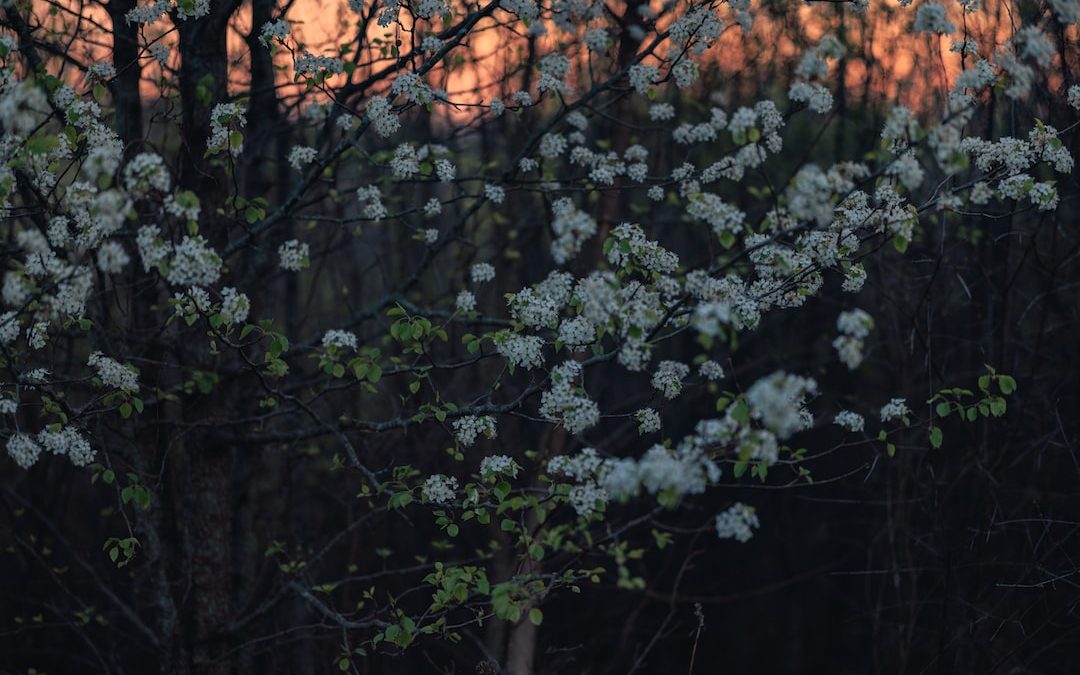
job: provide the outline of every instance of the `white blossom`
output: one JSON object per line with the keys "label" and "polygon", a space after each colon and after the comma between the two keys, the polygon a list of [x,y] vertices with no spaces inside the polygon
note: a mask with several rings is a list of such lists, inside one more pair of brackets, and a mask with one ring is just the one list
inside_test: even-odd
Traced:
{"label": "white blossom", "polygon": [[753,507],[738,502],[716,516],[715,525],[718,537],[722,539],[735,539],[741,543],[745,543],[753,537],[753,530],[760,528],[760,523]]}
{"label": "white blossom", "polygon": [[429,477],[424,483],[422,487],[422,495],[425,501],[436,504],[445,506],[453,502],[455,498],[455,492],[458,486],[458,482],[456,478],[438,474]]}

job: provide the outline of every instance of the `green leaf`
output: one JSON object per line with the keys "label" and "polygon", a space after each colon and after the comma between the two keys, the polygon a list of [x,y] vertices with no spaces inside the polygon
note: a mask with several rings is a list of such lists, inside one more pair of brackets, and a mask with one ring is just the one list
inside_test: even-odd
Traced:
{"label": "green leaf", "polygon": [[529,612],[529,619],[531,623],[535,626],[541,626],[543,619],[543,615],[542,611],[538,608],[532,608]]}
{"label": "green leaf", "polygon": [[739,478],[744,475],[748,467],[748,461],[744,460],[740,460],[735,463],[733,470],[733,474],[735,478]]}
{"label": "green leaf", "polygon": [[932,447],[936,449],[941,447],[943,439],[943,431],[938,427],[935,426],[930,428],[930,433],[929,437]]}
{"label": "green leaf", "polygon": [[1006,402],[1003,398],[997,397],[992,399],[989,406],[991,414],[996,417],[1000,417],[1005,414],[1007,406]]}
{"label": "green leaf", "polygon": [[513,531],[516,527],[516,523],[512,519],[506,518],[501,521],[500,528],[503,531]]}
{"label": "green leaf", "polygon": [[1003,394],[1009,395],[1016,391],[1017,385],[1015,380],[1013,377],[1006,375],[1000,375],[997,380],[999,388]]}
{"label": "green leaf", "polygon": [[935,408],[936,413],[940,417],[946,417],[950,414],[951,410],[951,405],[945,402],[942,402],[937,404]]}

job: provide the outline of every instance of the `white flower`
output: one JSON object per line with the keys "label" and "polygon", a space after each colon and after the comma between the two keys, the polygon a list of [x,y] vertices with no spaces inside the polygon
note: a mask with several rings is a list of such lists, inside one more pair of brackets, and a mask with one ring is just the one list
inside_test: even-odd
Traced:
{"label": "white flower", "polygon": [[864,359],[863,347],[864,343],[862,339],[853,337],[848,335],[840,335],[833,340],[832,345],[836,351],[841,362],[851,370],[857,369]]}
{"label": "white flower", "polygon": [[397,75],[391,86],[391,93],[395,95],[403,95],[410,101],[420,105],[424,105],[431,102],[434,98],[434,93],[429,85],[415,72],[404,72]]}
{"label": "white flower", "polygon": [[699,374],[706,379],[712,381],[718,380],[724,378],[724,372],[722,366],[715,361],[707,360],[700,365],[699,370]]}
{"label": "white flower", "polygon": [[444,158],[440,158],[435,160],[434,164],[437,176],[441,182],[448,183],[454,180],[456,173],[456,167],[452,162]]}
{"label": "white flower", "polygon": [[652,121],[666,121],[674,118],[675,114],[675,110],[673,105],[669,103],[657,103],[649,107],[649,116]]}
{"label": "white flower", "polygon": [[499,186],[491,184],[486,184],[484,187],[484,194],[487,199],[496,204],[502,204],[505,199],[506,194],[504,189]]}
{"label": "white flower", "polygon": [[716,516],[716,528],[719,539],[735,539],[741,543],[745,543],[753,537],[753,529],[760,528],[760,523],[753,507],[738,502]]}
{"label": "white flower", "polygon": [[294,69],[297,75],[312,75],[323,73],[332,75],[344,73],[344,64],[342,60],[338,58],[319,55],[314,55],[306,51],[302,51],[299,57],[294,60]]}
{"label": "white flower", "polygon": [[199,199],[193,192],[187,191],[181,191],[173,195],[168,195],[164,202],[165,210],[169,213],[184,220],[193,221],[198,221],[201,210]]}
{"label": "white flower", "polygon": [[1080,85],[1073,85],[1068,89],[1067,96],[1068,104],[1075,109],[1080,110]]}
{"label": "white flower", "polygon": [[323,349],[350,350],[355,351],[358,346],[358,341],[356,335],[348,331],[333,329],[325,332],[321,342]]}
{"label": "white flower", "polygon": [[104,386],[117,389],[129,393],[136,393],[139,389],[136,373],[130,368],[99,352],[93,352],[86,363],[95,369],[98,377]]}
{"label": "white flower", "polygon": [[30,326],[26,332],[27,345],[32,349],[37,350],[44,348],[47,342],[48,336],[48,323],[43,321],[37,321]]}
{"label": "white flower", "polygon": [[583,347],[591,344],[596,341],[596,332],[594,326],[584,316],[580,316],[564,320],[559,327],[558,338],[563,344],[572,347]]}
{"label": "white flower", "polygon": [[20,332],[20,325],[16,311],[13,310],[0,314],[0,345],[7,345],[16,340]]}
{"label": "white flower", "polygon": [[395,112],[393,111],[391,101],[383,97],[378,97],[371,100],[366,107],[366,116],[371,122],[376,131],[381,137],[386,138],[397,132],[400,128],[400,123]]}
{"label": "white flower", "polygon": [[245,322],[248,316],[250,309],[250,301],[247,295],[239,292],[235,288],[227,287],[222,290],[221,317],[228,324],[237,324]]}
{"label": "white flower", "polygon": [[30,436],[23,433],[16,433],[9,438],[6,445],[8,455],[23,469],[29,469],[37,460],[41,452],[41,446]]}
{"label": "white flower", "polygon": [[597,454],[596,450],[592,448],[584,448],[576,455],[559,455],[548,461],[548,471],[555,474],[559,474],[578,481],[584,481],[592,477],[603,462]]}
{"label": "white flower", "polygon": [[495,278],[496,270],[490,263],[476,263],[470,267],[470,276],[473,283],[478,284],[485,283],[491,281]]}
{"label": "white flower", "polygon": [[123,169],[123,185],[127,191],[136,195],[144,195],[152,189],[162,193],[169,192],[171,185],[171,179],[162,157],[155,153],[140,153],[131,159]]}
{"label": "white flower", "polygon": [[187,2],[178,2],[176,5],[176,12],[177,18],[181,20],[194,19],[198,19],[209,14],[210,10],[210,0],[191,0]]}
{"label": "white flower", "polygon": [[480,466],[480,474],[482,478],[487,479],[499,475],[505,475],[516,479],[520,468],[517,464],[511,457],[503,455],[495,455],[482,458]]}
{"label": "white flower", "polygon": [[493,416],[463,416],[454,420],[451,425],[454,430],[456,439],[464,446],[468,447],[474,444],[478,436],[482,434],[489,439],[494,439],[496,435],[496,422]]}
{"label": "white flower", "polygon": [[276,20],[264,23],[261,29],[261,36],[264,42],[268,45],[274,39],[283,40],[289,36],[291,29],[289,23],[283,19]]}
{"label": "white flower", "polygon": [[746,397],[752,416],[781,439],[786,439],[796,432],[806,428],[807,421],[803,414],[806,396],[816,394],[817,386],[813,379],[791,375],[783,371],[778,371],[755,382],[747,392]]}
{"label": "white flower", "polygon": [[649,408],[644,408],[635,412],[635,417],[639,423],[638,428],[639,434],[645,434],[659,431],[661,427],[661,419],[659,414],[655,409]]}
{"label": "white flower", "polygon": [[181,243],[174,248],[174,255],[169,264],[167,279],[172,286],[209,286],[219,279],[222,260],[201,235],[197,235],[193,237],[185,236]]}
{"label": "white flower", "polygon": [[930,1],[924,3],[918,8],[913,28],[916,33],[925,33],[948,34],[956,30],[955,24],[948,20],[946,7],[936,2]]}
{"label": "white flower", "polygon": [[551,247],[552,256],[556,263],[562,265],[575,256],[581,249],[584,243],[597,232],[597,223],[586,213],[577,209],[569,198],[560,198],[552,204],[553,218],[551,224],[551,229],[554,235]]}
{"label": "white flower", "polygon": [[157,21],[168,12],[170,6],[168,0],[154,0],[151,5],[138,6],[128,11],[125,15],[125,21],[128,23],[151,24]]}
{"label": "white flower", "polygon": [[880,415],[881,422],[886,422],[909,415],[910,411],[906,405],[906,399],[902,398],[893,398],[886,405],[881,408]]}
{"label": "white flower", "polygon": [[152,59],[162,66],[166,65],[169,59],[170,51],[168,44],[160,41],[150,45],[148,50]]}
{"label": "white flower", "polygon": [[97,259],[98,268],[104,273],[109,274],[119,274],[130,261],[130,257],[124,249],[122,245],[115,241],[104,242],[98,252]]}
{"label": "white flower", "polygon": [[293,146],[288,155],[287,161],[296,171],[301,171],[305,165],[309,164],[315,161],[318,156],[318,152],[315,148],[304,146]]}
{"label": "white flower", "polygon": [[630,67],[628,71],[628,77],[630,85],[638,94],[644,94],[652,83],[659,79],[659,74],[656,66],[637,64]]}
{"label": "white flower", "polygon": [[571,505],[579,516],[584,517],[588,517],[596,511],[598,503],[604,506],[608,500],[608,496],[605,490],[592,482],[582,484],[573,486],[570,490],[568,498]]}
{"label": "white flower", "polygon": [[476,299],[474,294],[467,290],[461,290],[458,294],[455,300],[455,308],[461,312],[471,312],[475,310],[477,305]]}
{"label": "white flower", "polygon": [[379,188],[373,185],[369,185],[361,187],[356,190],[356,194],[358,201],[365,202],[364,211],[365,217],[375,220],[381,220],[387,216],[388,212],[382,201],[382,196]]}
{"label": "white flower", "polygon": [[834,423],[843,428],[851,432],[859,432],[863,431],[865,424],[864,418],[860,415],[851,411],[845,410],[837,414],[834,419]]}
{"label": "white flower", "polygon": [[862,263],[853,263],[845,272],[845,278],[841,288],[848,292],[858,292],[864,284],[867,277],[867,274]]}
{"label": "white flower", "polygon": [[[565,81],[571,66],[570,60],[564,55],[557,53],[550,53],[542,58],[539,65],[540,75],[538,83],[538,89],[541,93],[549,90],[570,93],[571,89]],[[521,105],[528,105],[531,101],[531,96],[528,103],[523,101]],[[526,92],[517,92],[514,96],[520,99],[518,95]]]}
{"label": "white flower", "polygon": [[43,430],[37,434],[37,440],[44,449],[54,454],[67,456],[72,463],[77,466],[86,466],[94,460],[96,453],[88,441],[74,428],[69,426],[57,431]]}
{"label": "white flower", "polygon": [[[688,494],[702,494],[709,483],[719,479],[720,471],[716,464],[706,456],[702,448],[693,438],[689,437],[679,444],[677,448],[671,449],[659,444],[652,446],[637,462],[637,475],[641,487],[651,494],[657,495],[665,493],[679,497]],[[606,475],[603,483],[606,487],[612,485],[611,476]],[[627,484],[621,487],[625,490],[633,487]],[[607,474],[605,465],[602,472]]]}
{"label": "white flower", "polygon": [[680,394],[683,386],[682,381],[689,373],[689,367],[681,362],[666,360],[659,363],[651,379],[651,385],[656,389],[662,392],[666,398],[673,399]]}
{"label": "white flower", "polygon": [[288,271],[299,271],[305,268],[309,265],[309,253],[310,249],[308,244],[294,240],[289,240],[281,245],[278,250],[281,268]]}
{"label": "white flower", "polygon": [[538,336],[525,336],[514,333],[503,333],[495,338],[496,350],[512,364],[530,369],[543,365],[544,359],[542,352],[543,340]]}
{"label": "white flower", "polygon": [[601,53],[606,51],[610,39],[607,31],[603,28],[596,28],[586,31],[583,40],[590,51]]}
{"label": "white flower", "polygon": [[102,80],[109,80],[117,76],[117,72],[112,63],[104,61],[91,64],[86,71],[91,78]]}
{"label": "white flower", "polygon": [[189,325],[201,314],[209,313],[211,306],[210,294],[205,289],[197,287],[191,287],[183,292],[176,292],[173,299],[175,316],[189,319]]}
{"label": "white flower", "polygon": [[789,88],[788,96],[790,100],[798,102],[806,102],[811,111],[823,114],[828,112],[833,104],[833,97],[830,91],[820,84],[816,83],[797,82]]}
{"label": "white flower", "polygon": [[[213,154],[228,150],[232,156],[239,156],[243,150],[242,140],[233,137],[231,131],[237,131],[247,125],[244,111],[236,103],[222,103],[216,105],[211,112],[211,135],[207,142],[207,151]],[[208,4],[209,0],[203,0]]]}
{"label": "white flower", "polygon": [[572,434],[577,434],[599,423],[600,413],[597,404],[586,396],[581,388],[575,387],[575,380],[581,376],[581,364],[575,361],[567,361],[552,370],[551,380],[552,386],[542,394],[539,410],[540,415],[552,421],[559,422]]}
{"label": "white flower", "polygon": [[458,482],[456,478],[446,476],[441,474],[437,474],[429,477],[422,486],[422,495],[425,501],[436,504],[446,506],[455,500],[455,492],[458,486]]}

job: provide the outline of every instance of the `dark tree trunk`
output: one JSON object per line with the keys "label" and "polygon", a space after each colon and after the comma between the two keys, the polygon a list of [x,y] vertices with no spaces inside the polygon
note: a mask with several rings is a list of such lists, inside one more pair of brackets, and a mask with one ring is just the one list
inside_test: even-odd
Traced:
{"label": "dark tree trunk", "polygon": [[138,24],[129,24],[123,16],[137,5],[135,0],[113,0],[106,6],[112,22],[113,54],[113,64],[117,71],[117,75],[111,85],[111,93],[115,107],[116,130],[124,145],[125,155],[129,157],[141,150],[143,138],[142,113],[142,102],[140,94],[141,69],[139,59]]}

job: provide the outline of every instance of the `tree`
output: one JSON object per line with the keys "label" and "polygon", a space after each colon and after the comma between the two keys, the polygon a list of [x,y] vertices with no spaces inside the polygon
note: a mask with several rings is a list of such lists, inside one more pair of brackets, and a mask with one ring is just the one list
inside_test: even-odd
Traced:
{"label": "tree", "polygon": [[[968,467],[997,465],[1007,425],[1073,444],[1076,421],[1045,392],[1076,384],[1032,354],[1064,352],[1076,245],[1073,165],[1080,86],[1074,84],[1077,8],[1067,2],[914,7],[684,2],[356,0],[313,9],[269,0],[16,2],[2,8],[4,264],[0,357],[9,567],[33,583],[6,590],[17,632],[41,637],[4,644],[13,668],[181,673],[342,672],[666,672],[659,662],[715,663],[701,595],[683,586],[768,527],[763,494],[879,479],[891,516],[919,490],[920,467],[953,448]],[[942,654],[972,670],[1023,659],[1012,648],[978,654],[929,640],[911,617],[908,636],[863,659],[922,668]],[[896,14],[923,74],[898,104],[875,31]],[[617,596],[593,642],[572,597]],[[722,49],[770,58],[728,79]],[[1047,630],[1075,642],[1075,622],[1062,628],[1060,600],[1048,600]],[[1004,491],[986,497],[1021,520],[1028,503]],[[1004,418],[1029,387],[1027,423]],[[1023,568],[1035,575],[1060,561],[1055,551]],[[992,17],[1016,4],[1014,28]],[[918,568],[893,556],[889,569]]]}

